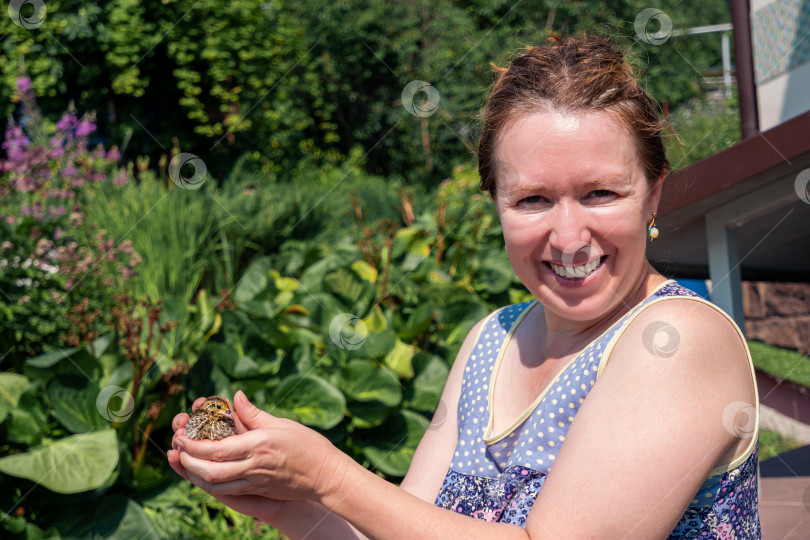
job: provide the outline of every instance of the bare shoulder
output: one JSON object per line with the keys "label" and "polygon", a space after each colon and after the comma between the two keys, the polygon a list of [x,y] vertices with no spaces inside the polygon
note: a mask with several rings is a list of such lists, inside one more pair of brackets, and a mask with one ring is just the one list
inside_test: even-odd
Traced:
{"label": "bare shoulder", "polygon": [[687,297],[669,297],[655,301],[640,311],[628,325],[617,341],[609,359],[610,363],[627,364],[647,360],[651,368],[665,370],[689,370],[694,376],[710,378],[722,377],[725,386],[738,380],[742,385],[737,390],[750,386],[750,371],[747,347],[741,334],[729,317],[718,308],[703,300]]}
{"label": "bare shoulder", "polygon": [[[603,382],[609,385],[624,377],[630,377],[641,391],[648,389],[679,396],[678,402],[683,404],[683,408],[674,407],[670,408],[672,415],[683,414],[699,409],[721,419],[726,408],[740,402],[755,404],[757,399],[747,346],[739,330],[726,314],[707,302],[689,297],[670,297],[652,303],[641,311],[625,328],[610,354]],[[722,435],[722,426],[715,425]]]}

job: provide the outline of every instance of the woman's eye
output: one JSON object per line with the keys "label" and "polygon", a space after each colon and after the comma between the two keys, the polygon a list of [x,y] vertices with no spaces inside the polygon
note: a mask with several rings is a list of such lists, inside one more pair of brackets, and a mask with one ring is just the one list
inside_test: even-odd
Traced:
{"label": "woman's eye", "polygon": [[614,194],[610,190],[606,190],[596,190],[592,192],[591,196],[598,199],[610,197]]}
{"label": "woman's eye", "polygon": [[520,200],[520,204],[534,204],[542,202],[544,200],[542,196],[536,195],[534,196],[529,196],[524,198]]}

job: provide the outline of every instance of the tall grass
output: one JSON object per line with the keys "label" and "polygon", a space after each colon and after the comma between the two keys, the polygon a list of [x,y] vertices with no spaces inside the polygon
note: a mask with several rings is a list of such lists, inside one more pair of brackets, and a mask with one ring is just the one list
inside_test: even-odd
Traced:
{"label": "tall grass", "polygon": [[211,284],[217,287],[225,286],[227,281],[223,268],[232,268],[231,253],[221,245],[222,231],[230,219],[217,206],[209,187],[193,191],[179,188],[172,183],[158,180],[151,174],[143,174],[138,182],[130,182],[122,186],[108,184],[100,186],[91,193],[87,206],[87,234],[93,234],[102,229],[112,234],[116,241],[131,240],[134,248],[142,257],[137,276],[130,281],[130,292],[137,297],[146,294],[153,298],[175,297],[189,302],[200,287],[206,274],[212,276]]}
{"label": "tall grass", "polygon": [[235,285],[242,270],[258,255],[272,255],[281,270],[287,262],[285,244],[304,242],[310,245],[360,240],[362,226],[382,220],[403,221],[403,203],[417,213],[428,210],[435,202],[419,188],[406,187],[401,179],[387,179],[366,174],[358,165],[359,155],[339,166],[299,167],[292,182],[277,182],[264,174],[244,170],[238,162],[230,175],[219,183],[208,177],[199,190],[188,190],[177,187],[170,179],[160,179],[152,172],[144,171],[124,185],[105,183],[89,191],[85,232],[89,237],[104,229],[119,242],[129,239],[142,258],[138,275],[130,281],[130,292],[137,297],[144,293],[153,298],[175,297],[190,302],[200,288],[215,292]]}

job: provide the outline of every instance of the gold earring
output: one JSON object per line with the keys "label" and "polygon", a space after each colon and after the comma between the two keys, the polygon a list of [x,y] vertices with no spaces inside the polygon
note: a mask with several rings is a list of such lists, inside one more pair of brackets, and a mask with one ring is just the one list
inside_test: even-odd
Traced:
{"label": "gold earring", "polygon": [[659,232],[656,226],[655,221],[656,213],[653,213],[653,217],[648,223],[647,232],[648,238],[650,242],[654,242],[658,238]]}

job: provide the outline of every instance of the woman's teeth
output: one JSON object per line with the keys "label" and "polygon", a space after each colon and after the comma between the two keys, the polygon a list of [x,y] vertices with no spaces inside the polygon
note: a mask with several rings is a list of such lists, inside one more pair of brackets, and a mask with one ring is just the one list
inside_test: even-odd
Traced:
{"label": "woman's teeth", "polygon": [[560,276],[569,279],[582,279],[594,271],[600,264],[602,259],[598,258],[585,264],[577,266],[570,266],[558,265],[554,263],[549,263],[553,271]]}

